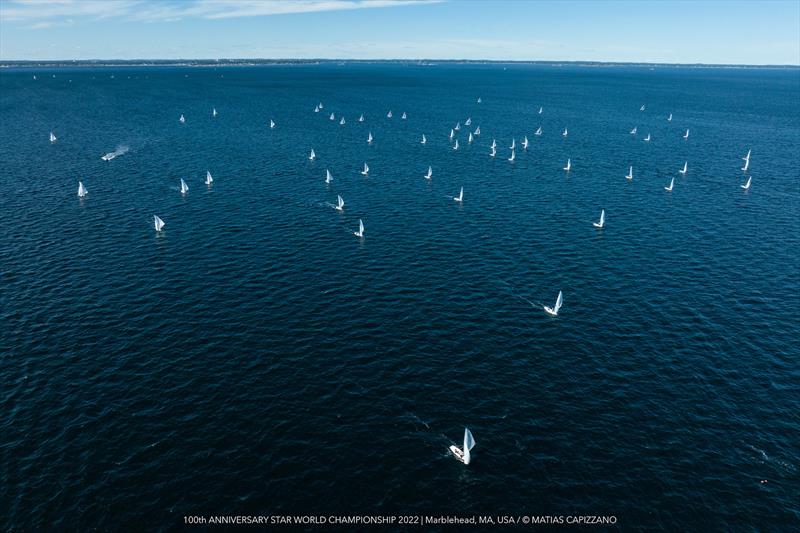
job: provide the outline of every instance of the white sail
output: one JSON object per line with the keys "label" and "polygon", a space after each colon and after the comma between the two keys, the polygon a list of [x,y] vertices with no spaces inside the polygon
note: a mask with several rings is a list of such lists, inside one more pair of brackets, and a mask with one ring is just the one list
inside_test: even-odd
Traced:
{"label": "white sail", "polygon": [[210,171],[207,170],[207,172],[205,182],[206,185],[211,185],[213,181],[212,175],[211,175]]}
{"label": "white sail", "polygon": [[185,181],[181,177],[181,184],[180,191],[183,195],[184,194],[187,192],[188,192],[188,186]]}
{"label": "white sail", "polygon": [[477,102],[477,103],[481,104],[479,103],[482,103],[482,101],[481,97],[478,97]]}
{"label": "white sail", "polygon": [[358,120],[358,122],[364,122],[364,118],[363,114],[361,114]]}
{"label": "white sail", "polygon": [[270,119],[270,129],[274,129],[276,125],[274,121],[275,120]]}
{"label": "white sail", "polygon": [[746,183],[740,186],[745,190],[747,190],[750,188],[751,184],[752,177],[748,177],[748,179]]}
{"label": "white sail", "polygon": [[567,164],[564,168],[563,170],[567,171],[568,173],[571,169],[571,159],[568,158],[568,160]]}
{"label": "white sail", "polygon": [[560,290],[554,307],[552,308],[547,306],[543,306],[544,310],[549,314],[553,316],[557,316],[559,311],[562,306],[563,302],[563,296]]}
{"label": "white sail", "polygon": [[163,220],[159,217],[156,215],[154,215],[154,227],[157,232],[161,231],[165,224]]}
{"label": "white sail", "polygon": [[541,105],[538,111],[538,114],[542,114],[543,110],[543,106],[542,108]]}
{"label": "white sail", "polygon": [[327,168],[326,171],[325,183],[331,183],[333,180],[332,176],[329,170]]}
{"label": "white sail", "polygon": [[459,121],[455,126],[454,129],[455,131],[459,131],[461,127],[461,125]]}
{"label": "white sail", "polygon": [[453,197],[454,201],[459,202],[459,203],[463,201],[463,185],[460,190],[459,196],[455,197]]}
{"label": "white sail", "polygon": [[473,134],[470,132],[468,136],[468,143],[472,143],[473,141]]}
{"label": "white sail", "polygon": [[354,235],[358,237],[363,237],[364,231],[364,227],[363,223],[361,219],[359,219],[359,230],[356,232],[354,232]]}
{"label": "white sail", "polygon": [[528,136],[525,136],[522,145],[524,150],[528,150],[527,149],[529,145],[529,141],[527,137]]}
{"label": "white sail", "polygon": [[514,150],[516,145],[515,140],[516,139],[512,139],[512,143],[510,147],[509,148],[509,149]]}
{"label": "white sail", "polygon": [[308,159],[314,161],[316,157],[314,149],[312,148],[309,156]]}
{"label": "white sail", "polygon": [[471,117],[469,117],[465,122],[465,126],[470,126],[471,124]]}
{"label": "white sail", "polygon": [[672,113],[670,113],[668,118],[667,121],[670,122],[672,121],[672,117],[673,117]]}
{"label": "white sail", "polygon": [[392,118],[392,111],[390,110],[387,114],[387,118]]}
{"label": "white sail", "polygon": [[337,195],[337,204],[335,207],[337,210],[342,211],[344,206],[344,201],[340,195]]}
{"label": "white sail", "polygon": [[604,209],[602,209],[601,212],[600,218],[598,222],[593,223],[594,226],[598,228],[603,228],[604,226]]}
{"label": "white sail", "polygon": [[495,157],[496,155],[496,149],[493,145],[491,148],[490,157]]}
{"label": "white sail", "polygon": [[320,102],[318,105],[318,107],[320,110],[324,108],[323,103]]}
{"label": "white sail", "polygon": [[651,136],[649,132],[648,133],[645,139],[643,140],[646,142],[650,142],[651,138]]}
{"label": "white sail", "polygon": [[82,198],[87,195],[87,191],[88,192],[84,186],[80,180],[77,195]]}
{"label": "white sail", "polygon": [[632,166],[629,167],[629,172],[625,177],[626,179],[631,180],[633,179],[633,175]]}
{"label": "white sail", "polygon": [[403,112],[401,116],[402,121],[403,120],[407,119],[407,117],[406,112]]}
{"label": "white sail", "polygon": [[752,149],[748,150],[747,155],[743,158],[742,158],[745,163],[744,168],[743,166],[741,170],[745,172],[748,170],[750,161],[751,150]]}
{"label": "white sail", "polygon": [[371,132],[371,130],[368,135],[368,139],[367,140],[368,144],[371,144],[373,141],[373,136]]}
{"label": "white sail", "polygon": [[452,140],[454,137],[455,133],[453,129],[451,129],[451,131],[449,135],[450,140]]}
{"label": "white sail", "polygon": [[480,126],[477,126],[477,127],[474,132],[475,137],[476,136],[480,136]]}
{"label": "white sail", "polygon": [[429,180],[432,178],[432,168],[433,167],[429,166],[427,173],[424,177]]}
{"label": "white sail", "polygon": [[333,113],[331,113],[329,117],[329,120],[333,121],[334,119],[335,121],[335,114]]}
{"label": "white sail", "polygon": [[426,138],[425,134],[422,134],[421,144],[425,145],[427,141]]}
{"label": "white sail", "polygon": [[320,109],[318,105],[316,107],[315,105],[314,111],[315,113],[319,113]]}
{"label": "white sail", "polygon": [[635,135],[637,133],[638,127],[639,126],[635,127],[630,131],[630,134]]}
{"label": "white sail", "polygon": [[179,119],[179,121],[181,124],[185,123],[185,118],[183,114],[182,113]]}
{"label": "white sail", "polygon": [[491,145],[492,150],[493,149],[497,148],[496,147],[496,141],[494,138]]}
{"label": "white sail", "polygon": [[363,175],[367,176],[369,172],[369,167],[365,161],[364,166],[364,167],[361,173]]}
{"label": "white sail", "polygon": [[465,428],[464,440],[463,445],[463,460],[464,464],[469,464],[471,460],[471,450],[476,444],[472,434],[468,428]]}
{"label": "white sail", "polygon": [[672,178],[669,186],[664,189],[669,192],[670,192],[673,190],[674,184],[674,177]]}
{"label": "white sail", "polygon": [[643,105],[640,107],[640,111],[644,111],[645,109],[645,105]]}
{"label": "white sail", "polygon": [[458,138],[457,140],[456,138],[455,143],[453,147],[453,150],[458,150],[459,146]]}
{"label": "white sail", "polygon": [[680,170],[679,171],[680,174],[685,175],[687,172],[688,166],[688,162],[685,162],[685,163],[682,169]]}
{"label": "white sail", "polygon": [[216,108],[212,108],[212,117],[216,117],[218,114]]}
{"label": "white sail", "polygon": [[683,137],[684,139],[688,139],[689,135],[689,129],[687,129]]}
{"label": "white sail", "polygon": [[565,128],[562,134],[563,137],[567,137],[568,136],[568,132],[567,128]]}
{"label": "white sail", "polygon": [[345,125],[345,118],[343,117],[341,117],[339,124],[341,125]]}
{"label": "white sail", "polygon": [[51,133],[50,131],[49,138],[50,142],[52,143],[56,142],[57,138],[52,131]]}
{"label": "white sail", "polygon": [[534,134],[534,135],[539,136],[543,135],[542,134],[542,130],[541,126],[538,128]]}
{"label": "white sail", "polygon": [[511,155],[508,159],[508,161],[513,162],[515,159],[515,150],[512,150]]}

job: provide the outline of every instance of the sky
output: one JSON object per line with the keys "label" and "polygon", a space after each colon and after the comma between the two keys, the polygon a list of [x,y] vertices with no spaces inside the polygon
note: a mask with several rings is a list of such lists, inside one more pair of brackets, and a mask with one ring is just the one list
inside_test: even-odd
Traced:
{"label": "sky", "polygon": [[480,0],[0,0],[0,60],[288,58],[525,60],[800,65],[800,0],[674,0],[670,1],[644,0],[610,1]]}

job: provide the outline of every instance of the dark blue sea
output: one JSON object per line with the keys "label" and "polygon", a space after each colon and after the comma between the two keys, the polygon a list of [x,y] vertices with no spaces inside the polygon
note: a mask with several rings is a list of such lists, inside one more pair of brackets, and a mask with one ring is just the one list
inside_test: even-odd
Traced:
{"label": "dark blue sea", "polygon": [[[221,68],[11,68],[0,73],[0,528],[11,531],[170,530],[186,528],[184,517],[232,515],[614,516],[616,530],[791,531],[800,523],[800,70],[494,65],[342,64]],[[465,425],[478,442],[466,467],[447,450],[462,441]],[[395,525],[391,530],[461,531],[489,526]],[[555,319],[544,312],[561,290],[565,304]],[[118,148],[129,151],[108,162],[99,157]],[[458,151],[447,136],[459,121]],[[154,214],[167,224],[159,234],[153,228]],[[353,235],[361,218],[366,228],[363,240]],[[332,208],[338,194],[346,201],[342,213]],[[604,208],[605,227],[592,227]],[[79,179],[89,192],[77,198]],[[740,170],[751,148],[750,169]],[[463,204],[452,201],[463,185]],[[516,161],[507,161],[516,138]]]}

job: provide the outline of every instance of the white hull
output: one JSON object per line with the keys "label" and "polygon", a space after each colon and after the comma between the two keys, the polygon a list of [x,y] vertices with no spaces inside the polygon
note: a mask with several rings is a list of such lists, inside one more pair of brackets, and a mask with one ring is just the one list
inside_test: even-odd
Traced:
{"label": "white hull", "polygon": [[557,316],[557,312],[556,312],[551,308],[547,306],[543,306],[544,311],[550,315],[553,316]]}
{"label": "white hull", "polygon": [[466,464],[464,460],[464,455],[461,449],[459,448],[455,445],[451,445],[449,448],[450,451],[457,459]]}
{"label": "white hull", "polygon": [[101,159],[105,161],[109,161],[115,158],[118,155],[115,153],[108,153],[101,157]]}

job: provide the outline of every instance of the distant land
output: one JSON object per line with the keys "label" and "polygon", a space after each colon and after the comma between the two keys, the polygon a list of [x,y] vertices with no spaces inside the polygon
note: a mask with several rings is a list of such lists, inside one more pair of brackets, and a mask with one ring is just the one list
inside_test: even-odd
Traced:
{"label": "distant land", "polygon": [[0,60],[0,68],[47,68],[88,67],[195,67],[244,66],[338,64],[393,64],[427,66],[443,64],[487,65],[494,64],[517,65],[573,66],[596,67],[703,68],[790,69],[800,69],[800,65],[767,65],[684,63],[601,62],[593,61],[520,61],[452,59],[444,60],[422,59],[399,59],[369,60],[347,59],[136,59],[130,60],[99,59],[95,60],[53,60],[41,61],[19,60]]}

